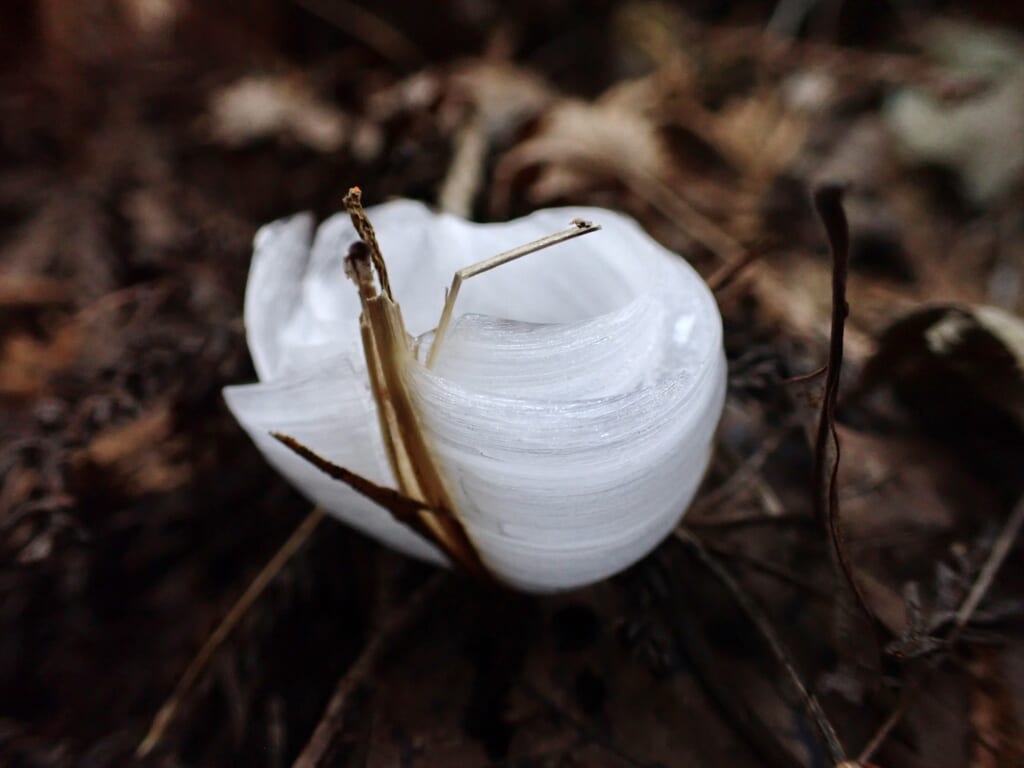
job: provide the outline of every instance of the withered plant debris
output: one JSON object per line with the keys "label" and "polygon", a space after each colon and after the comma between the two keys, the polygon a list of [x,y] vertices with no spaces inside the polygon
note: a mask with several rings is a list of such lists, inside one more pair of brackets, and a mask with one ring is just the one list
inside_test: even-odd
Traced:
{"label": "withered plant debris", "polygon": [[[0,26],[0,765],[38,768],[138,766],[650,766],[972,768],[1021,765],[1024,758],[1024,579],[1019,564],[1024,513],[1024,210],[1021,11],[1014,3],[975,2],[944,18],[937,4],[718,2],[539,3],[252,0],[243,10],[223,0],[40,1],[13,3]],[[714,285],[724,318],[731,384],[712,468],[678,535],[622,577],[574,593],[531,598],[403,559],[322,516],[270,469],[224,409],[221,387],[255,379],[243,337],[241,301],[256,227],[302,209],[333,214],[354,182],[371,202],[406,196],[484,221],[561,203],[619,208],[688,260]],[[829,259],[810,192],[826,181],[845,181],[849,269]],[[365,489],[416,520],[424,512],[401,494]]]}

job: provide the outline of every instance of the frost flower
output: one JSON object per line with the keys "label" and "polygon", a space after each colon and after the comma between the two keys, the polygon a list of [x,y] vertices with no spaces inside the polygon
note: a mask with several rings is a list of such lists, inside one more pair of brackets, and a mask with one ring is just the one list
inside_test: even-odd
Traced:
{"label": "frost flower", "polygon": [[[316,230],[309,214],[277,221],[259,230],[245,298],[247,340],[260,383],[226,388],[229,408],[273,466],[306,496],[348,524],[409,555],[440,563],[455,560],[515,588],[536,591],[567,589],[601,580],[633,564],[655,547],[678,523],[705,473],[724,400],[726,375],[720,315],[708,287],[686,262],[651,239],[634,221],[612,211],[590,208],[549,209],[503,224],[475,224],[403,199],[368,209],[380,246],[362,229],[363,244],[348,215],[333,216]],[[472,263],[564,228],[573,220],[592,222],[602,230],[505,265],[465,283],[435,354],[430,353],[452,275]],[[271,434],[288,435],[291,449]]]}

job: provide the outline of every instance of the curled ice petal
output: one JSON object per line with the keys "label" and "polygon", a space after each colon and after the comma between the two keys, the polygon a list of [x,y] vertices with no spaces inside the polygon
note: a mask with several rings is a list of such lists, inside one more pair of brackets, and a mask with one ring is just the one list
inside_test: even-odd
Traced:
{"label": "curled ice petal", "polygon": [[280,332],[301,309],[301,282],[307,270],[314,221],[310,214],[299,214],[292,217],[274,222],[261,228],[256,237],[245,298],[245,319],[248,345],[257,373],[261,380],[275,379],[282,371],[282,360],[287,351]]}
{"label": "curled ice petal", "polygon": [[[726,374],[719,313],[708,288],[690,266],[649,238],[633,220],[606,210],[577,208],[549,209],[506,224],[473,224],[408,201],[398,201],[369,209],[407,330],[417,336],[416,355],[405,371],[421,427],[459,518],[489,571],[510,586],[537,591],[565,589],[596,581],[628,567],[656,546],[678,522],[705,472],[724,399]],[[328,459],[381,484],[395,487],[361,347],[358,295],[342,271],[342,256],[357,236],[346,215],[333,217],[320,227],[309,252],[309,232],[292,219],[261,229],[247,292],[246,322],[261,384],[227,390],[229,405],[271,462],[299,488],[339,517],[404,552],[439,560],[438,551],[372,504],[276,445],[266,432],[286,432]],[[424,363],[453,273],[469,264],[563,228],[574,218],[596,222],[603,231],[506,265],[463,285],[455,319],[430,369]]]}
{"label": "curled ice petal", "polygon": [[406,554],[441,563],[445,559],[434,547],[369,500],[348,487],[333,480],[273,439],[270,433],[276,431],[287,433],[318,453],[380,485],[394,487],[395,480],[386,457],[376,416],[376,407],[369,387],[363,358],[331,357],[326,349],[323,356],[302,373],[271,381],[225,388],[224,395],[230,410],[271,464],[308,498],[354,527]]}

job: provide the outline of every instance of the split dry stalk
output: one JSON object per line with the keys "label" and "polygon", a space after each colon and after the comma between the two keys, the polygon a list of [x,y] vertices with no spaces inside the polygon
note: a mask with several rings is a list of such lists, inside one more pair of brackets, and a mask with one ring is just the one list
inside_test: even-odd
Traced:
{"label": "split dry stalk", "polygon": [[[413,397],[405,371],[412,362],[411,338],[406,330],[401,310],[393,296],[386,266],[373,228],[361,204],[361,189],[353,186],[343,201],[361,241],[354,244],[345,260],[346,274],[356,283],[362,307],[360,327],[368,374],[379,414],[381,432],[392,470],[402,494],[420,505],[413,515],[415,530],[470,573],[486,578],[490,576],[465,528],[453,512],[454,506],[418,417]],[[380,293],[374,283],[374,275],[380,286]]]}

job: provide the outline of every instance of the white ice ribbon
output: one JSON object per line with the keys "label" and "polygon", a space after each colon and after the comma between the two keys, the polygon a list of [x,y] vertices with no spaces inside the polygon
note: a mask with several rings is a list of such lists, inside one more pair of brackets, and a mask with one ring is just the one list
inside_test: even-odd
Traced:
{"label": "white ice ribbon", "polygon": [[[418,359],[407,371],[419,418],[460,520],[487,568],[509,586],[534,591],[565,589],[597,581],[628,567],[654,548],[678,523],[705,472],[724,399],[726,377],[720,314],[708,288],[686,261],[657,244],[632,220],[614,212],[590,208],[549,209],[504,224],[478,224],[431,211],[417,202],[397,201],[369,209],[407,330],[418,338]],[[312,219],[304,215],[272,223],[258,232],[245,302],[246,336],[261,383],[227,388],[228,406],[271,463],[308,497],[353,526],[406,553],[442,563],[444,556],[369,500],[327,476],[270,438],[269,431],[285,432],[329,460],[383,486],[396,487],[382,437],[359,334],[360,301],[341,261],[357,236],[346,214],[330,218],[313,234]],[[565,228],[574,217],[600,224],[601,231],[506,265],[466,282],[433,369],[423,365],[453,272],[489,256]]]}

